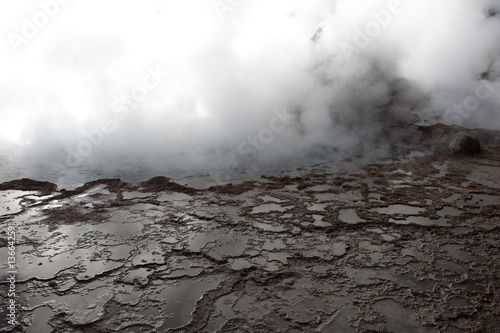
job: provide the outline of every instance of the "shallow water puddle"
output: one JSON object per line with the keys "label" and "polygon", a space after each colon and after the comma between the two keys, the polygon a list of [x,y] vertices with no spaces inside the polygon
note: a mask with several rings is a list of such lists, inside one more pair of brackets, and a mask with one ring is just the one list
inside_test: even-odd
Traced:
{"label": "shallow water puddle", "polygon": [[307,188],[307,190],[312,191],[319,192],[331,190],[333,188],[329,185],[317,185]]}
{"label": "shallow water puddle", "polygon": [[366,222],[366,220],[359,217],[355,209],[343,209],[339,211],[338,219],[345,223],[354,224],[362,222]]}
{"label": "shallow water puddle", "polygon": [[276,226],[274,226],[270,224],[257,222],[253,222],[252,225],[257,228],[267,231],[276,232],[282,232],[286,230],[286,228],[280,225]]}
{"label": "shallow water puddle", "polygon": [[27,333],[49,333],[53,332],[54,328],[48,323],[51,318],[54,314],[51,308],[47,306],[43,306],[34,310],[32,316],[31,321],[31,325],[27,331]]}
{"label": "shallow water puddle", "polygon": [[293,206],[281,206],[277,204],[263,204],[261,205],[255,206],[250,213],[252,214],[263,213],[268,213],[272,211],[283,212],[289,209],[293,208]]}
{"label": "shallow water puddle", "polygon": [[189,201],[193,200],[193,197],[189,195],[182,193],[177,192],[173,193],[165,193],[159,196],[156,200],[162,202],[167,202],[185,201]]}
{"label": "shallow water puddle", "polygon": [[137,199],[145,198],[150,197],[154,195],[153,193],[147,193],[136,191],[132,191],[130,192],[123,192],[122,195],[124,200]]}
{"label": "shallow water puddle", "polygon": [[206,277],[194,280],[192,279],[186,279],[179,281],[172,285],[157,287],[155,299],[161,302],[162,312],[167,315],[162,324],[159,330],[163,332],[169,329],[177,328],[186,324],[191,320],[191,313],[194,309],[196,302],[202,297],[204,293],[217,287],[224,279],[224,275],[213,275],[215,276]]}
{"label": "shallow water puddle", "polygon": [[137,268],[129,270],[127,274],[123,277],[122,281],[131,284],[141,286],[143,287],[149,283],[149,278],[154,272],[154,270],[150,268],[142,267],[144,268]]}
{"label": "shallow water puddle", "polygon": [[331,226],[332,224],[329,222],[323,221],[323,216],[319,215],[313,215],[314,221],[312,225],[316,226],[323,227]]}
{"label": "shallow water puddle", "polygon": [[311,225],[320,227],[324,227],[331,226],[332,224],[323,220],[323,216],[319,215],[314,215],[312,216],[314,220],[312,223],[307,221],[301,222],[301,225],[304,226],[309,226]]}
{"label": "shallow water puddle", "polygon": [[6,215],[17,214],[23,210],[23,205],[22,207],[21,202],[24,196],[36,193],[38,192],[31,192],[12,190],[7,191],[0,191],[0,215]]}
{"label": "shallow water puddle", "polygon": [[221,260],[226,258],[242,256],[245,252],[247,245],[248,238],[244,239],[245,238],[240,238],[228,243],[226,243],[212,247],[206,254],[214,258],[217,260]]}
{"label": "shallow water puddle", "polygon": [[393,205],[389,205],[388,207],[383,207],[373,208],[369,210],[381,214],[390,214],[411,215],[417,215],[425,211],[425,208],[416,207],[412,206],[397,204]]}
{"label": "shallow water puddle", "polygon": [[330,204],[313,204],[309,206],[306,208],[310,211],[325,211],[326,207]]}
{"label": "shallow water puddle", "polygon": [[248,268],[254,266],[255,266],[255,264],[246,259],[242,258],[237,258],[233,259],[229,259],[230,268],[236,271]]}
{"label": "shallow water puddle", "polygon": [[108,301],[112,299],[113,293],[110,287],[100,287],[82,294],[73,294],[60,296],[58,295],[43,296],[39,295],[34,295],[30,297],[29,304],[30,307],[35,307],[41,305],[45,305],[49,307],[56,313],[64,313],[69,315],[67,319],[70,322],[76,325],[85,325],[96,321],[102,318],[104,314],[104,307]]}
{"label": "shallow water puddle", "polygon": [[133,258],[133,265],[159,264],[164,264],[165,262],[164,256],[164,252],[160,244],[156,241],[151,241],[144,245],[140,246],[139,250],[139,254]]}
{"label": "shallow water puddle", "polygon": [[263,196],[259,196],[256,198],[263,200],[265,202],[270,202],[281,203],[285,201],[286,200],[284,200],[270,196],[271,195],[267,195]]}
{"label": "shallow water puddle", "polygon": [[451,203],[460,198],[463,195],[456,193],[455,193],[450,196],[446,198],[440,199],[443,201],[449,203]]}
{"label": "shallow water puddle", "polygon": [[[309,258],[318,257],[326,260],[330,260],[337,256],[343,256],[347,250],[347,245],[343,242],[334,242],[336,243],[324,244],[320,244],[312,246],[311,248],[300,251],[303,257]],[[301,244],[296,244],[299,245]]]}
{"label": "shallow water puddle", "polygon": [[477,206],[496,205],[500,205],[500,197],[498,196],[491,195],[487,194],[483,194],[476,193],[472,194],[472,198],[466,201],[466,203],[472,205]]}
{"label": "shallow water puddle", "polygon": [[414,224],[426,226],[430,226],[434,225],[439,226],[448,226],[448,219],[444,218],[435,219],[431,219],[427,217],[419,216],[411,216],[404,219],[396,219],[390,218],[389,221],[391,223],[408,225],[406,224]]}
{"label": "shallow water puddle", "polygon": [[345,192],[335,193],[324,193],[316,194],[315,197],[316,201],[321,203],[323,202],[327,202],[336,201],[346,203],[355,203],[360,201],[363,200],[363,195],[358,191],[343,191]]}
{"label": "shallow water puddle", "polygon": [[474,255],[462,249],[462,246],[459,244],[448,244],[441,247],[449,257],[466,262],[485,262],[485,260],[484,259]]}
{"label": "shallow water puddle", "polygon": [[445,216],[450,216],[455,217],[460,215],[464,212],[463,211],[454,207],[449,206],[445,206],[441,209],[436,211],[436,213],[440,216],[444,217]]}
{"label": "shallow water puddle", "polygon": [[482,165],[474,169],[467,177],[467,179],[481,185],[492,188],[500,189],[500,178],[497,171],[495,167],[491,166]]}
{"label": "shallow water puddle", "polygon": [[49,257],[39,257],[33,248],[27,247],[18,247],[18,260],[23,263],[22,269],[20,269],[17,278],[20,281],[24,281],[36,278],[42,280],[47,280],[52,278],[62,271],[70,268],[78,264],[78,263],[87,261],[89,256],[89,251],[85,249],[76,250],[59,254]]}
{"label": "shallow water puddle", "polygon": [[385,316],[386,322],[381,324],[390,332],[434,332],[439,332],[435,329],[423,326],[417,321],[416,313],[410,308],[406,308],[396,301],[389,299],[378,301],[372,305],[372,309]]}

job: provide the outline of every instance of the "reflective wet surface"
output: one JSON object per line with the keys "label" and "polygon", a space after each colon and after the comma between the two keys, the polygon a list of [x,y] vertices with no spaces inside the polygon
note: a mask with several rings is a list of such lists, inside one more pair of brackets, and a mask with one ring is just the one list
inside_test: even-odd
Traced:
{"label": "reflective wet surface", "polygon": [[[135,184],[113,180],[97,181],[72,191],[44,191],[11,189],[0,191],[0,220],[3,226],[13,222],[17,229],[17,284],[20,306],[18,332],[399,332],[496,332],[498,322],[500,271],[499,196],[497,178],[483,173],[477,183],[474,165],[486,165],[500,174],[500,151],[491,148],[488,154],[472,159],[443,161],[437,156],[431,165],[426,158],[396,165],[372,165],[342,173],[314,172],[294,178],[278,177],[203,189],[175,185],[161,178]],[[2,254],[7,252],[5,226],[0,235]],[[0,323],[4,331],[10,331],[5,320],[5,307],[3,302]],[[0,262],[1,281],[6,281],[7,262]],[[2,282],[2,300],[6,299],[7,282]]]}

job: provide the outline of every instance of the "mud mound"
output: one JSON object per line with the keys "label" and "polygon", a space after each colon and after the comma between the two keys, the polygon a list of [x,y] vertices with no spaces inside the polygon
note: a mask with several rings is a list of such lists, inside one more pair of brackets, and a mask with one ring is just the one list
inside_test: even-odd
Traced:
{"label": "mud mound", "polygon": [[0,185],[0,191],[7,190],[33,191],[40,191],[44,195],[49,194],[57,190],[57,185],[49,182],[36,181],[31,179],[23,178],[24,179],[9,181],[11,182],[5,182]]}

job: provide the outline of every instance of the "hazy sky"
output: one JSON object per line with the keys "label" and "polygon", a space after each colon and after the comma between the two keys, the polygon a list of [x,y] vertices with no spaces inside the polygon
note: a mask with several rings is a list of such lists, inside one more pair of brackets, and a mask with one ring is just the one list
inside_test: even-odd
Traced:
{"label": "hazy sky", "polygon": [[1,1],[0,84],[0,155],[8,156],[21,148],[39,163],[61,163],[68,166],[113,161],[181,168],[197,171],[215,168],[238,169],[250,165],[286,165],[288,160],[336,151],[346,154],[369,146],[373,114],[388,107],[416,113],[428,121],[460,124],[469,127],[500,128],[500,0],[403,0],[397,1],[363,0],[105,0],[48,0],[32,1]]}

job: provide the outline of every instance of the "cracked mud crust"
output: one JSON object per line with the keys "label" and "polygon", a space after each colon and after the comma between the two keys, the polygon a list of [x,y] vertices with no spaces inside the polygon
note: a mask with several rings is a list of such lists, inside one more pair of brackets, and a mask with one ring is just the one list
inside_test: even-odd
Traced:
{"label": "cracked mud crust", "polygon": [[[437,154],[397,164],[354,166],[332,174],[319,166],[296,177],[266,177],[242,183],[196,189],[159,177],[137,184],[129,184],[116,179],[96,181],[72,191],[57,191],[55,185],[25,179],[0,185],[0,223],[17,225],[17,285],[21,309],[16,328],[7,326],[5,312],[0,317],[2,331],[25,332],[434,332],[500,332],[500,229],[500,148],[486,148],[475,157],[453,157]],[[2,262],[2,312],[6,309],[6,262]],[[1,228],[0,251],[7,253],[6,228]]]}

